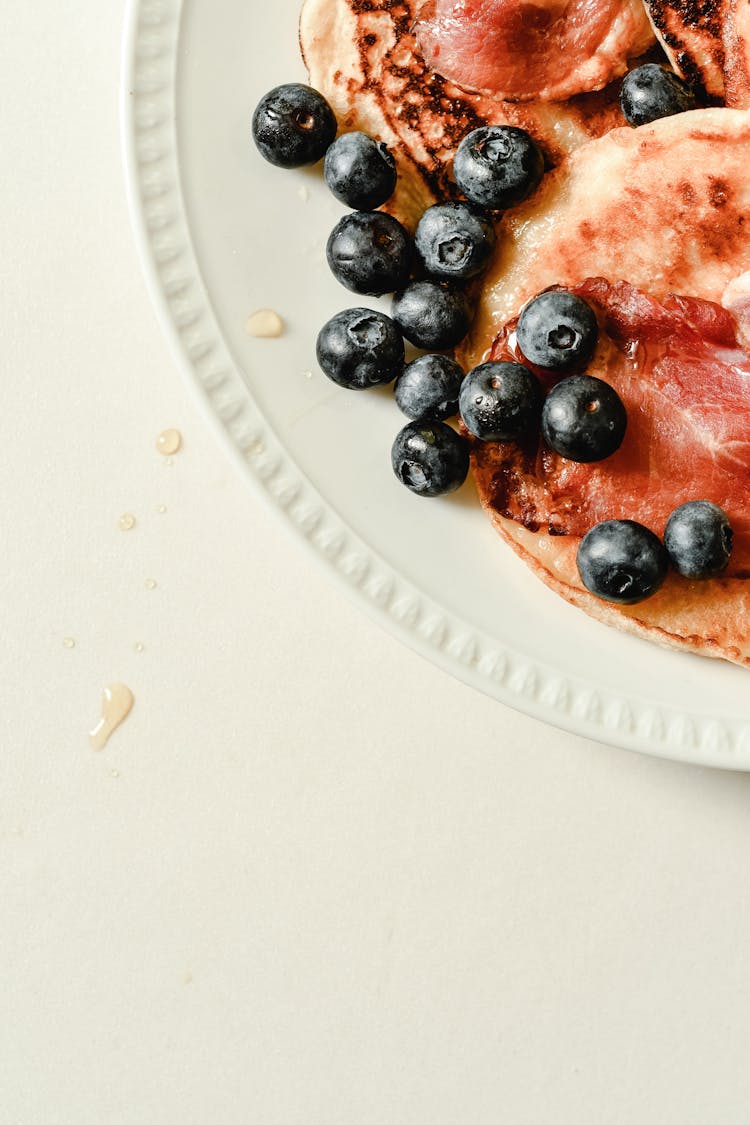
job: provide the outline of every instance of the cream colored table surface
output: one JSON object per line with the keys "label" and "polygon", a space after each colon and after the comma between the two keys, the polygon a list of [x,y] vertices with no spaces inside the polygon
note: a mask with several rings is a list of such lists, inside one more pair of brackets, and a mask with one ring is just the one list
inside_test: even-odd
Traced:
{"label": "cream colored table surface", "polygon": [[[40,3],[16,6],[0,47],[2,357],[0,568],[0,1122],[4,1125],[559,1125],[745,1125],[750,1119],[750,777],[683,767],[620,752],[560,733],[485,699],[404,649],[343,596],[237,474],[198,411],[161,337],[141,279],[124,202],[117,119],[122,0]],[[133,713],[99,755],[87,743],[105,684],[125,681],[137,696]],[[156,434],[170,424],[182,430],[185,446],[170,468],[154,449]],[[130,533],[116,528],[124,511],[138,519]]]}

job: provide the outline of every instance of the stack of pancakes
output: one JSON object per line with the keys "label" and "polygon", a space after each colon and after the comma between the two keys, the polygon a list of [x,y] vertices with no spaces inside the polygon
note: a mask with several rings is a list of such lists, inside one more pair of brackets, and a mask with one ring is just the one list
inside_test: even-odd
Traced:
{"label": "stack of pancakes", "polygon": [[[745,216],[750,214],[750,6],[746,0],[634,0],[613,7],[631,11],[620,41],[597,49],[596,67],[589,56],[554,90],[533,59],[526,90],[516,66],[513,90],[498,88],[508,83],[507,66],[497,84],[488,77],[478,90],[475,67],[470,81],[460,82],[460,66],[433,32],[463,18],[487,38],[481,19],[507,19],[512,8],[560,9],[560,0],[537,0],[535,4],[503,0],[306,0],[301,17],[301,44],[311,83],[331,101],[343,131],[361,129],[387,142],[399,164],[399,187],[388,208],[412,229],[423,210],[437,200],[457,195],[450,168],[457,143],[471,130],[485,124],[512,124],[526,129],[543,148],[549,169],[536,193],[524,204],[498,217],[498,252],[483,284],[474,328],[457,355],[467,369],[486,359],[499,332],[532,296],[551,285],[574,286],[593,276],[626,281],[661,301],[672,292],[728,305],[728,294],[746,295],[742,309],[750,309],[750,236],[745,233]],[[750,582],[745,571],[698,583],[673,574],[650,600],[628,608],[604,603],[584,590],[574,563],[579,537],[528,528],[493,505],[493,477],[500,454],[490,443],[475,443],[473,468],[480,499],[500,534],[546,583],[570,601],[607,623],[676,647],[750,664],[750,641],[744,623],[750,616]],[[703,107],[634,130],[625,124],[618,101],[620,81],[626,70],[644,60],[664,62],[698,88]],[[590,23],[593,9],[607,0],[580,0]]]}

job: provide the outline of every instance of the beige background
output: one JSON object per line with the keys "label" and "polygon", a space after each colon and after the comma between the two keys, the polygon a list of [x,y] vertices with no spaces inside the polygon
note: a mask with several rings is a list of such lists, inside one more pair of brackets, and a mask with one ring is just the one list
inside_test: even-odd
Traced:
{"label": "beige background", "polygon": [[[450,679],[385,635],[329,581],[235,472],[183,386],[148,303],[127,218],[120,161],[117,108],[122,1],[80,0],[64,9],[44,1],[12,10],[13,32],[0,40],[1,256],[3,388],[0,413],[0,684],[0,1121],[5,1125],[540,1125],[743,1125],[748,1121],[750,1004],[750,778],[668,764],[594,745],[522,717]],[[133,713],[99,756],[87,747],[103,686],[114,679],[127,681],[138,699]],[[185,447],[169,468],[154,450],[154,437],[168,424],[182,429]],[[139,521],[128,534],[115,526],[125,510]]]}

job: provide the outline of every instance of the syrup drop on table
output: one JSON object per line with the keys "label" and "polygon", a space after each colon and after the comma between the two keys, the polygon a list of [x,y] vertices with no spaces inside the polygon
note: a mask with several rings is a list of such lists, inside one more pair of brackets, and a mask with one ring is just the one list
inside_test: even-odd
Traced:
{"label": "syrup drop on table", "polygon": [[136,521],[135,517],[130,513],[125,513],[118,519],[118,528],[123,531],[127,531],[131,530],[135,527]]}
{"label": "syrup drop on table", "polygon": [[163,431],[159,435],[156,442],[156,447],[158,451],[165,456],[170,456],[177,453],[180,450],[182,442],[182,437],[179,431],[173,428],[170,428]]}
{"label": "syrup drop on table", "polygon": [[104,688],[102,700],[102,716],[98,723],[89,733],[92,748],[97,751],[102,750],[107,743],[112,733],[116,730],[129,714],[134,704],[134,696],[128,687],[121,683],[116,683]]}
{"label": "syrup drop on table", "polygon": [[284,332],[284,322],[276,311],[269,309],[261,309],[252,314],[248,319],[246,325],[246,332],[248,336],[259,338],[279,338]]}
{"label": "syrup drop on table", "polygon": [[153,590],[157,588],[157,584],[156,580],[150,578],[146,579],[144,584],[146,589]]}
{"label": "syrup drop on table", "polygon": [[65,637],[62,643],[64,648],[70,650],[75,648],[76,642],[74,638],[70,637]]}

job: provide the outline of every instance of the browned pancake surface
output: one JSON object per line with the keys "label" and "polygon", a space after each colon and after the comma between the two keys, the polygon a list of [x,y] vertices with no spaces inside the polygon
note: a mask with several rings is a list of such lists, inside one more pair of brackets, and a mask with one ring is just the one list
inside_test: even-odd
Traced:
{"label": "browned pancake surface", "polygon": [[469,131],[486,124],[512,124],[526,129],[540,143],[550,164],[557,164],[565,155],[622,123],[617,86],[558,104],[501,102],[482,94],[468,92],[430,71],[418,51],[412,29],[415,17],[413,0],[305,0],[300,23],[300,42],[312,85],[328,98],[344,131],[360,129],[379,137],[391,147],[399,168],[399,186],[389,209],[412,227],[426,206],[455,192],[450,173],[456,146]]}
{"label": "browned pancake surface", "polygon": [[709,95],[723,101],[731,108],[747,108],[750,104],[750,4],[745,0],[645,0],[645,5],[655,31],[676,71],[689,81],[702,85]]}
{"label": "browned pancake surface", "polygon": [[574,285],[591,276],[626,281],[660,299],[672,291],[720,302],[727,283],[750,268],[750,114],[741,111],[716,108],[687,112],[638,129],[620,128],[573,153],[563,166],[547,174],[540,189],[527,203],[505,214],[499,228],[498,250],[485,279],[475,324],[460,353],[468,366],[481,362],[498,332],[529,298],[552,284]]}
{"label": "browned pancake surface", "polygon": [[724,56],[723,33],[727,0],[645,0],[645,5],[653,26],[675,69],[687,80],[700,83],[711,96],[724,98]]}

